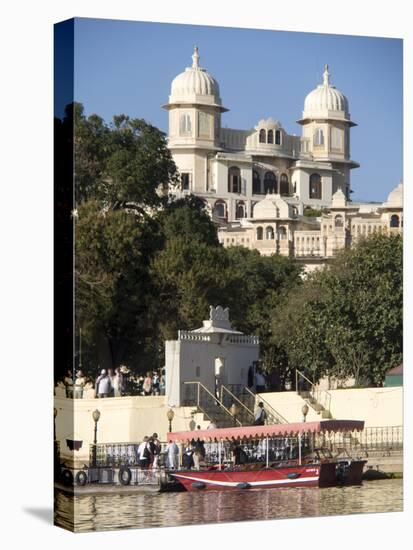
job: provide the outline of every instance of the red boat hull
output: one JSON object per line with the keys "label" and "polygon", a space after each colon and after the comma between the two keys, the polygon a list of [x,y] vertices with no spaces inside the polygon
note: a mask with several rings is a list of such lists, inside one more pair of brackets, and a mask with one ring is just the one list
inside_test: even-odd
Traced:
{"label": "red boat hull", "polygon": [[275,469],[245,470],[208,470],[204,471],[192,470],[173,472],[169,472],[173,477],[182,484],[187,491],[214,490],[266,489],[287,486],[299,487],[308,486],[317,486],[319,482],[320,469],[320,465],[307,465],[305,466],[283,467]]}
{"label": "red boat hull", "polygon": [[325,462],[321,463],[270,468],[238,470],[188,470],[168,473],[188,491],[237,490],[271,489],[285,487],[308,487],[315,486],[324,487],[328,486],[361,484],[362,480],[363,468],[365,461],[352,461],[344,471],[339,470],[337,462]]}

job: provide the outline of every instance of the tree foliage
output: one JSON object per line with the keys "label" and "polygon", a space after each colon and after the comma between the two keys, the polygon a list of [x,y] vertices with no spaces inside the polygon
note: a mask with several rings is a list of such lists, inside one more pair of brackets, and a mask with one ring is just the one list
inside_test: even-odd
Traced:
{"label": "tree foliage", "polygon": [[353,249],[344,251],[334,260],[329,268],[316,273],[287,295],[282,307],[273,318],[273,326],[279,328],[274,340],[286,351],[290,368],[304,371],[315,379],[327,374],[341,380],[354,376],[357,384],[363,382],[381,385],[387,370],[401,362],[402,351],[402,236],[375,235],[362,241]]}
{"label": "tree foliage", "polygon": [[77,204],[95,198],[106,208],[114,209],[127,207],[142,210],[146,208],[159,206],[164,198],[169,185],[177,182],[177,171],[166,143],[165,134],[142,119],[133,119],[125,115],[114,116],[112,123],[108,125],[97,115],[85,116],[83,106],[77,102],[74,106],[75,142],[75,187]]}

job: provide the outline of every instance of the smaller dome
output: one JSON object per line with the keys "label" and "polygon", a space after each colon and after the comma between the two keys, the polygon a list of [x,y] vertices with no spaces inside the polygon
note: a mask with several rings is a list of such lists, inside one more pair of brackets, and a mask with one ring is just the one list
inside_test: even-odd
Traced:
{"label": "smaller dome", "polygon": [[169,103],[190,102],[221,105],[221,100],[218,82],[204,69],[199,66],[199,56],[198,49],[195,45],[192,57],[193,63],[191,67],[186,68],[184,72],[175,77],[171,85],[171,94],[169,99]]}
{"label": "smaller dome", "polygon": [[257,130],[261,128],[272,129],[282,129],[282,126],[280,122],[271,117],[267,119],[261,119],[258,123],[256,127],[255,127]]}
{"label": "smaller dome", "polygon": [[403,185],[401,181],[390,193],[388,196],[386,203],[384,203],[385,206],[395,208],[402,207],[403,205]]}
{"label": "smaller dome", "polygon": [[274,194],[267,194],[265,198],[255,204],[254,209],[254,219],[265,220],[272,220],[280,218],[286,218],[290,217],[289,206],[287,202],[278,195]]}
{"label": "smaller dome", "polygon": [[346,207],[347,203],[345,194],[344,193],[341,188],[338,188],[336,192],[332,195],[332,202],[331,204],[332,208],[342,208]]}
{"label": "smaller dome", "polygon": [[325,69],[323,75],[323,83],[319,85],[311,92],[306,96],[304,104],[303,118],[312,118],[316,116],[328,116],[332,113],[333,117],[350,119],[348,101],[344,94],[330,84],[330,74],[328,70],[328,65],[325,65]]}

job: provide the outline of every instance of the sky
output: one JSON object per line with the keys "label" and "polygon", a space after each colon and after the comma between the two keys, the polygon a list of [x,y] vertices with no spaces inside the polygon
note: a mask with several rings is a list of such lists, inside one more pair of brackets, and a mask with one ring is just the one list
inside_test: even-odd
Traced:
{"label": "sky", "polygon": [[271,117],[278,119],[288,133],[301,134],[301,126],[295,122],[301,118],[305,96],[321,82],[324,65],[328,62],[331,82],[348,98],[351,117],[358,125],[351,130],[351,157],[362,166],[352,171],[351,180],[354,201],[384,201],[391,190],[402,180],[403,98],[403,40],[396,39],[203,26],[91,19],[75,20],[74,98],[84,105],[86,114],[96,113],[109,122],[114,114],[124,114],[146,120],[167,133],[167,113],[161,106],[167,103],[172,79],[193,63],[191,57],[195,43],[199,47],[200,63],[219,83],[222,102],[230,111],[222,115],[222,127],[252,129],[260,119]]}

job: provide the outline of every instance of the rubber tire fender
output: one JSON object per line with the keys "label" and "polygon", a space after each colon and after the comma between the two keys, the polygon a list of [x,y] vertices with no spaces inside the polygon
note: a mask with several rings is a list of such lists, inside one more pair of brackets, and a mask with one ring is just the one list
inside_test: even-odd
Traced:
{"label": "rubber tire fender", "polygon": [[61,478],[63,485],[68,486],[66,487],[73,486],[74,479],[73,474],[69,469],[64,469],[61,474]]}
{"label": "rubber tire fender", "polygon": [[76,473],[75,480],[77,485],[82,486],[86,485],[88,478],[87,473],[83,470],[81,470]]}
{"label": "rubber tire fender", "polygon": [[120,484],[125,486],[130,485],[132,477],[132,473],[129,467],[125,466],[122,466],[119,470],[119,480]]}

